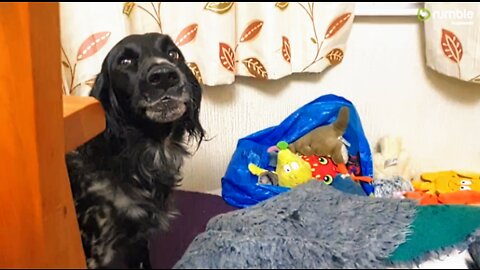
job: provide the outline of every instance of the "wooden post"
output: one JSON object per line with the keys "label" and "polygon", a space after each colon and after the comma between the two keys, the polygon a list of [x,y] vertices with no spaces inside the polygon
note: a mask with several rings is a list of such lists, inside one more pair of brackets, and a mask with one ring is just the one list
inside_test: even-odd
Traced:
{"label": "wooden post", "polygon": [[61,86],[59,8],[58,3],[38,3],[0,3],[0,200],[0,268],[85,268],[84,258],[64,157],[65,150],[62,107],[62,90]]}

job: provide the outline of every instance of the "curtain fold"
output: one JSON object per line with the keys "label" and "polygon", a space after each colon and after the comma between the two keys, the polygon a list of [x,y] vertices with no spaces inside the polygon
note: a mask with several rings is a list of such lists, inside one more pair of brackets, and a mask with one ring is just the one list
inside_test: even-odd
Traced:
{"label": "curtain fold", "polygon": [[329,66],[339,64],[343,59],[354,16],[354,3],[273,2],[269,3],[205,2],[178,3],[162,2],[113,2],[111,3],[60,3],[61,21],[63,88],[65,94],[80,95],[88,95],[96,75],[100,70],[102,61],[110,49],[120,40],[127,35],[157,32],[170,35],[182,51],[191,69],[203,85],[217,85],[234,83],[236,76],[247,76],[259,79],[278,79],[293,73],[304,72],[320,72]]}
{"label": "curtain fold", "polygon": [[428,67],[442,74],[465,81],[473,83],[480,83],[480,3],[425,3],[425,9],[421,10],[425,23],[426,61]]}

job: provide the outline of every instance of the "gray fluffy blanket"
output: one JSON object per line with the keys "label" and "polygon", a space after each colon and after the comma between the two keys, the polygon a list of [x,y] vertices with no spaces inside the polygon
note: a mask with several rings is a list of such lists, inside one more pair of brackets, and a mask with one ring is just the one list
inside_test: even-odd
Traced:
{"label": "gray fluffy blanket", "polygon": [[311,181],[294,189],[251,207],[220,215],[210,220],[206,231],[195,238],[184,255],[174,268],[315,268],[381,268],[390,266],[388,258],[397,247],[405,241],[415,214],[417,205],[414,201],[374,198],[346,194],[318,181]]}

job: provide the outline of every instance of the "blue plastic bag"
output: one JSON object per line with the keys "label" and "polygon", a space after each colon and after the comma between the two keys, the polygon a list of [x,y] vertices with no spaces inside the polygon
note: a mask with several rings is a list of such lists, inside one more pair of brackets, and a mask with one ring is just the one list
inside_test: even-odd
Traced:
{"label": "blue plastic bag", "polygon": [[[372,158],[369,144],[364,134],[359,116],[352,103],[344,98],[334,95],[326,95],[318,98],[298,109],[277,126],[267,128],[240,139],[222,180],[222,196],[227,203],[236,207],[243,208],[253,205],[289,190],[289,188],[277,186],[257,184],[258,177],[250,173],[247,165],[252,162],[262,168],[275,170],[269,166],[269,156],[267,149],[282,140],[291,143],[315,128],[319,126],[327,125],[336,120],[339,111],[342,106],[347,106],[350,110],[349,124],[343,137],[352,145],[348,149],[349,155],[359,155],[362,175],[373,177],[373,171]],[[362,182],[362,187],[368,195],[373,192],[373,187],[369,184]]]}

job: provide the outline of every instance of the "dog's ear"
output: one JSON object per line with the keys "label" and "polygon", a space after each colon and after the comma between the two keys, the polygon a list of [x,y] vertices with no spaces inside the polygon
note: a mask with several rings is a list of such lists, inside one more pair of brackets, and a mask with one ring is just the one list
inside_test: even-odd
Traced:
{"label": "dog's ear", "polygon": [[191,91],[192,91],[191,96],[192,101],[191,106],[188,117],[185,123],[185,127],[190,137],[194,139],[198,142],[198,146],[200,146],[200,143],[204,140],[205,136],[205,132],[202,126],[199,118],[200,114],[200,109],[202,98],[202,88],[200,84],[189,68],[185,66],[185,70],[184,71],[187,77],[187,79],[190,83]]}
{"label": "dog's ear", "polygon": [[107,59],[105,59],[102,65],[101,71],[100,72],[97,76],[93,87],[90,93],[90,96],[94,97],[102,103],[102,105],[105,105],[108,97],[108,93],[110,88],[110,85],[109,72]]}
{"label": "dog's ear", "polygon": [[90,93],[90,96],[95,97],[101,103],[103,108],[105,112],[106,122],[106,133],[110,135],[121,134],[119,122],[121,118],[119,115],[121,114],[120,110],[121,110],[113,90],[110,83],[108,55],[103,64],[100,72],[97,76],[93,87]]}

